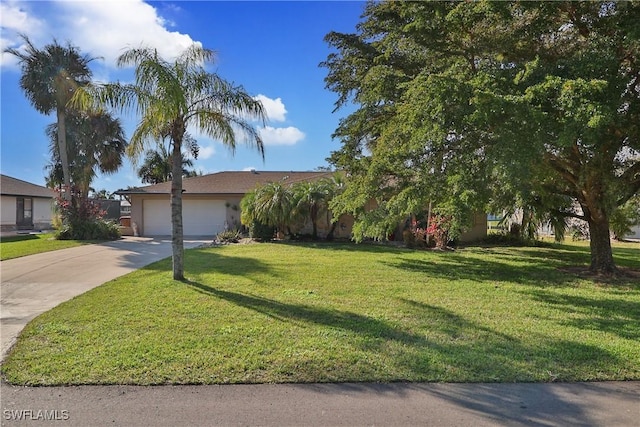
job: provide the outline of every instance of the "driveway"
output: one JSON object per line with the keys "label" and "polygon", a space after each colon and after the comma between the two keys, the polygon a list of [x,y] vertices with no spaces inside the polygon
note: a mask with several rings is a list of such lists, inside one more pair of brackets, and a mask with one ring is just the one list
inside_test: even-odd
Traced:
{"label": "driveway", "polygon": [[[126,237],[117,241],[77,247],[33,255],[0,262],[0,310],[1,360],[3,360],[20,332],[31,319],[61,303],[113,279],[171,255],[171,238]],[[185,240],[185,248],[192,248],[211,240],[202,238]]]}

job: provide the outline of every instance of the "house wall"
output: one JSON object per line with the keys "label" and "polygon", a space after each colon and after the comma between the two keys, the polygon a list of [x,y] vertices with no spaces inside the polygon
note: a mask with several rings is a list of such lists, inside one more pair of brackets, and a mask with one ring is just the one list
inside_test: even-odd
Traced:
{"label": "house wall", "polygon": [[6,196],[2,195],[0,201],[0,224],[3,230],[6,228],[15,227],[16,221],[16,196]]}
{"label": "house wall", "polygon": [[483,238],[487,236],[487,215],[482,212],[476,212],[473,217],[472,223],[472,227],[467,231],[463,233],[460,237],[460,242],[468,242],[476,240]]}
{"label": "house wall", "polygon": [[[35,229],[50,229],[52,226],[53,204],[53,199],[33,197],[32,212],[32,221]],[[2,195],[0,202],[0,226],[3,231],[12,231],[16,229],[17,209],[16,202],[17,196],[8,196]]]}
{"label": "house wall", "polygon": [[33,198],[33,218],[34,228],[39,229],[52,229],[53,204],[53,199],[37,198]]}

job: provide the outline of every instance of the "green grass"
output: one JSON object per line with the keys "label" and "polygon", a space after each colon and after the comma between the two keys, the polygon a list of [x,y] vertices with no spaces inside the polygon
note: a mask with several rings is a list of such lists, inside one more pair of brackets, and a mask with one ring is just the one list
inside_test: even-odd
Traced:
{"label": "green grass", "polygon": [[10,259],[30,255],[78,246],[95,242],[91,241],[63,240],[56,240],[53,233],[46,233],[44,234],[31,234],[2,237],[0,241],[0,260]]}
{"label": "green grass", "polygon": [[[579,381],[640,379],[640,282],[634,277],[605,281],[576,276],[561,267],[583,265],[589,261],[588,247],[581,244],[555,245],[551,247],[491,248],[470,247],[454,252],[416,251],[371,245],[255,244],[191,250],[186,252],[187,283],[170,280],[170,260],[165,260],[92,290],[36,318],[26,328],[1,370],[8,381],[16,384],[41,385],[68,384],[206,384],[229,383],[445,381],[450,382]],[[615,246],[616,263],[627,268],[640,269],[640,246],[628,244]]]}

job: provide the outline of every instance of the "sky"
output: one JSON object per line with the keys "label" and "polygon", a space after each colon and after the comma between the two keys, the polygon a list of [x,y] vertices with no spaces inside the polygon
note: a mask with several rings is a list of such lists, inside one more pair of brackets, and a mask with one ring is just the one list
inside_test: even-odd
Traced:
{"label": "sky", "polygon": [[[7,48],[21,49],[24,43],[17,34],[26,34],[36,47],[41,48],[55,39],[62,44],[69,43],[96,60],[91,61],[94,82],[133,82],[133,69],[118,69],[115,60],[127,48],[145,46],[156,48],[163,58],[172,59],[187,46],[195,42],[216,52],[216,61],[206,69],[244,88],[251,95],[262,102],[270,119],[266,125],[255,124],[265,143],[265,159],[254,149],[240,145],[234,155],[218,141],[194,133],[200,147],[198,159],[194,161],[194,168],[203,173],[246,170],[305,171],[328,165],[325,159],[341,145],[331,137],[341,118],[349,114],[349,107],[333,112],[338,95],[324,88],[327,69],[318,66],[332,51],[322,38],[331,31],[354,33],[364,7],[364,2],[343,1],[145,1],[140,0],[28,1],[3,0],[0,4],[0,43],[2,50],[0,97],[1,102],[0,169],[3,174],[44,186],[45,166],[50,163],[49,143],[44,128],[55,121],[55,115],[44,116],[32,107],[19,87],[20,69],[17,58],[3,52]],[[123,188],[142,185],[133,165],[128,160],[116,174],[98,176],[91,186],[97,190],[105,189],[110,192]],[[135,116],[117,113],[129,139],[139,119]]]}

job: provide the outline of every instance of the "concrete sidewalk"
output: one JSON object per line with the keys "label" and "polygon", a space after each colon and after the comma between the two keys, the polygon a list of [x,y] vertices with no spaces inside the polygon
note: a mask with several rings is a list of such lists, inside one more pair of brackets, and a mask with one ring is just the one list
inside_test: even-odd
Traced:
{"label": "concrete sidewalk", "polygon": [[[129,386],[18,387],[2,384],[2,425],[127,426],[459,426],[637,426],[640,420],[640,382],[604,382],[600,383],[494,384],[320,384],[191,386],[159,386],[151,387]],[[45,416],[54,420],[44,423]]]}
{"label": "concrete sidewalk", "polygon": [[[116,241],[77,247],[27,256],[0,262],[0,338],[1,360],[3,360],[19,333],[31,319],[61,303],[115,278],[133,271],[158,260],[171,256],[171,238],[126,237]],[[184,248],[192,248],[212,240],[211,239],[185,239]]]}

